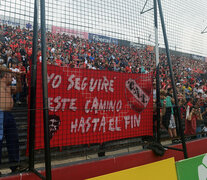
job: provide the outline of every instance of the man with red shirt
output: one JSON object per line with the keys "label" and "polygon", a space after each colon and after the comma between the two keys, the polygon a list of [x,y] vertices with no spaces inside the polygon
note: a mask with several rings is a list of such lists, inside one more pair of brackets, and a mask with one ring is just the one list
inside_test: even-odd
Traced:
{"label": "man with red shirt", "polygon": [[28,58],[31,58],[32,54],[32,47],[30,45],[27,49],[26,47],[26,52],[28,56]]}
{"label": "man with red shirt", "polygon": [[60,59],[60,55],[58,55],[58,56],[55,60],[55,62],[57,66],[61,66],[62,64],[62,60]]}

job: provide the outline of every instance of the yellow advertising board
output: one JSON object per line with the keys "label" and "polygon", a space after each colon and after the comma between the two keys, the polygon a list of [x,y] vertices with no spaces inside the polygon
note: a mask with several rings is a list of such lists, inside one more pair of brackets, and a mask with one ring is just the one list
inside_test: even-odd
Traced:
{"label": "yellow advertising board", "polygon": [[90,180],[133,180],[133,179],[140,180],[177,180],[177,178],[175,164],[174,158],[170,158],[164,160],[137,167],[124,170],[108,174],[105,175],[92,178]]}

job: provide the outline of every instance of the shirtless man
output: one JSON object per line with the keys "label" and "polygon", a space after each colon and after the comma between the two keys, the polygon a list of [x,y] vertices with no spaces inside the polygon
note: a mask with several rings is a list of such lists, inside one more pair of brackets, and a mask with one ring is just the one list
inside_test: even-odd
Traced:
{"label": "shirtless man", "polygon": [[[13,116],[10,111],[12,110],[14,104],[12,96],[14,94],[21,91],[21,87],[20,74],[18,73],[13,73],[5,67],[1,66],[0,67],[0,161],[1,163],[2,149],[2,143],[4,136],[6,140],[7,150],[8,150],[9,162],[14,162],[18,163],[19,161],[19,146],[18,133],[15,120],[14,120]],[[17,86],[11,86],[12,76],[12,74],[17,76]],[[14,172],[17,170],[17,166],[13,166],[9,168]]]}

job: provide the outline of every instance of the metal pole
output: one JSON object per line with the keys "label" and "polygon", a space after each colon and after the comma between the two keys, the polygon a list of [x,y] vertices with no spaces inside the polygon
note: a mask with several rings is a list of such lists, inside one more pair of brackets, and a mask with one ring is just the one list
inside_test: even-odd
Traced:
{"label": "metal pole", "polygon": [[156,103],[157,119],[157,142],[160,142],[160,80],[159,75],[160,77],[159,68],[159,55],[158,38],[158,30],[157,13],[157,4],[156,0],[154,0],[154,19],[155,35],[155,47],[156,63]]}
{"label": "metal pole", "polygon": [[35,0],[34,10],[34,14],[33,31],[33,42],[32,63],[30,69],[31,67],[31,77],[30,96],[30,119],[29,138],[29,169],[31,172],[34,168],[34,156],[35,138],[35,131],[36,105],[36,83],[37,65],[37,54],[38,28],[38,1],[40,0]]}
{"label": "metal pole", "polygon": [[166,31],[164,19],[162,9],[161,1],[159,0],[157,0],[159,9],[160,16],[162,27],[163,34],[165,45],[166,52],[167,56],[168,63],[170,71],[170,75],[172,84],[174,97],[175,101],[175,106],[177,114],[179,126],[179,128],[181,135],[182,144],[183,148],[184,158],[188,158],[187,153],[186,143],[185,142],[183,130],[181,122],[180,111],[180,107],[179,109],[178,104],[177,91],[175,85],[174,76],[172,68],[172,64],[170,56],[169,49],[168,41]]}
{"label": "metal pole", "polygon": [[47,180],[51,180],[51,166],[50,147],[50,143],[49,132],[48,113],[48,89],[47,74],[47,70],[46,51],[46,37],[45,12],[45,0],[41,0],[41,43],[42,61],[42,78],[43,96],[43,108],[44,126],[44,136],[45,154],[45,160],[46,178]]}

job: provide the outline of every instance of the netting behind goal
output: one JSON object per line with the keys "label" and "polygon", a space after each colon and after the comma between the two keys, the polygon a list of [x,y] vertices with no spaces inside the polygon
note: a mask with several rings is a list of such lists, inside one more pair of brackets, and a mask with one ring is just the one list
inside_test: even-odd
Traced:
{"label": "netting behind goal", "polygon": [[[87,160],[89,154],[100,152],[100,148],[107,150],[112,150],[141,145],[146,136],[155,136],[157,130],[156,113],[155,52],[155,40],[153,0],[86,0],[46,0],[45,5],[46,39],[46,50],[48,93],[49,129],[50,145],[54,159],[78,156],[84,156]],[[206,34],[207,20],[207,2],[203,0],[188,3],[181,1],[162,1],[163,10],[171,57],[181,113],[182,123],[187,139],[205,136],[206,113],[206,103],[207,89],[206,84],[207,38]],[[21,92],[16,95],[11,94],[15,106],[10,109],[16,123],[15,130],[18,130],[19,141],[14,148],[20,152],[20,158],[17,154],[15,161],[9,161],[6,149],[6,134],[1,134],[3,151],[2,167],[9,167],[8,162],[16,165],[22,162],[27,162],[25,142],[29,143],[27,127],[30,117],[27,112],[30,107],[31,98],[35,98],[36,102],[35,135],[35,148],[39,162],[43,159],[42,149],[44,149],[43,105],[42,84],[42,65],[40,13],[38,18],[37,69],[36,97],[30,97],[31,87],[30,81],[32,65],[34,4],[34,0],[0,0],[0,65],[7,69],[7,73],[13,72],[13,82],[12,86],[17,87],[16,74],[21,74]],[[180,136],[173,98],[172,87],[160,21],[158,15],[160,77],[159,78],[161,94],[161,140],[172,138],[177,140],[177,136]],[[187,115],[194,109],[201,117],[194,126],[187,119]],[[4,118],[0,116],[0,129],[6,129],[3,124]],[[163,108],[166,100],[167,108]],[[1,96],[1,101],[7,96]],[[2,103],[0,109],[4,110]],[[4,99],[3,104],[7,103]]]}

